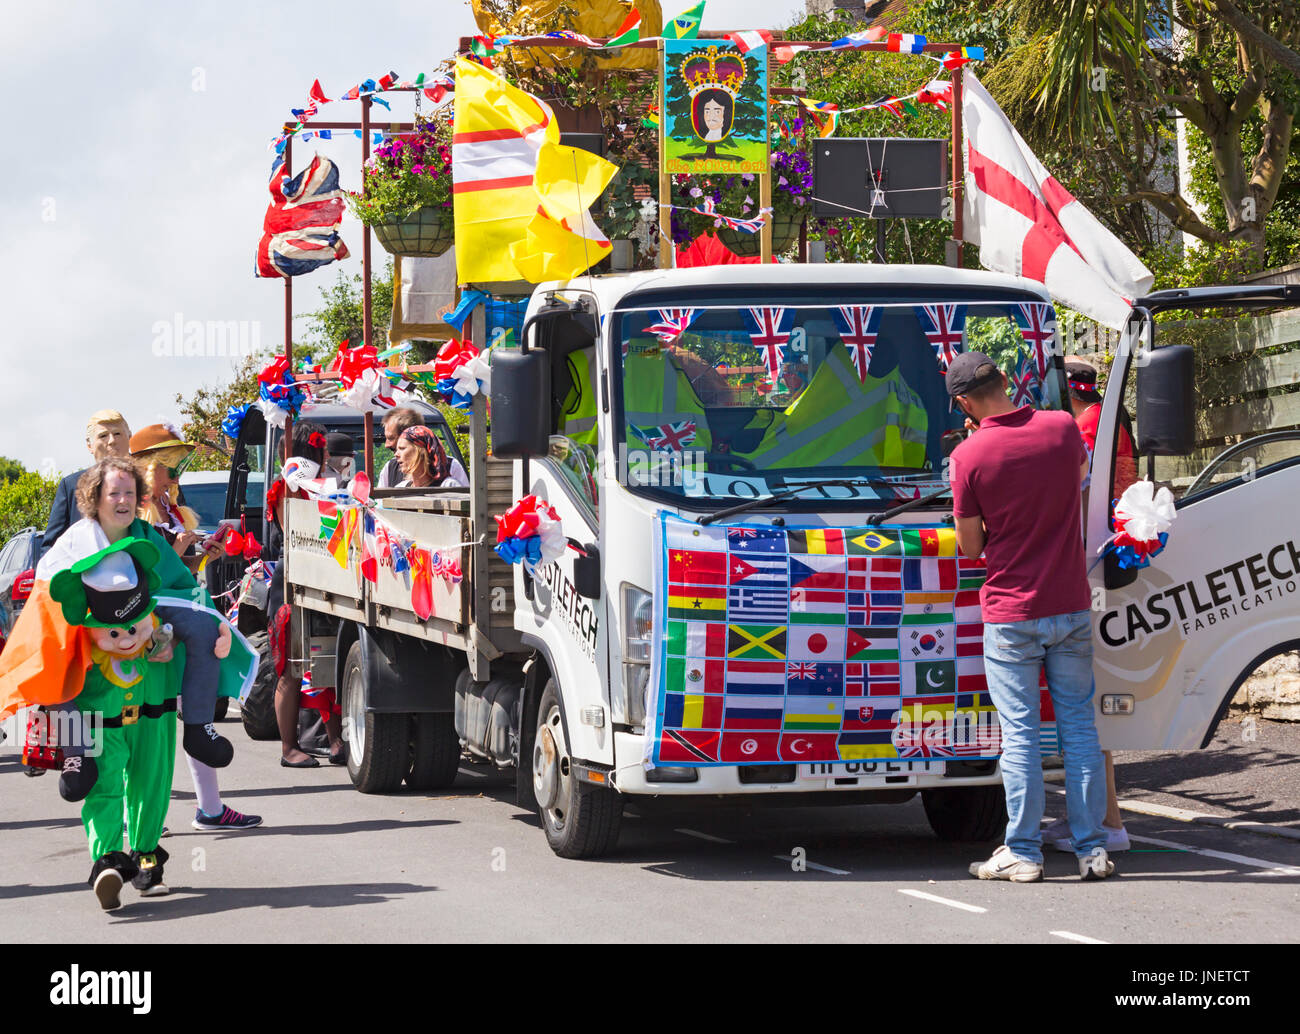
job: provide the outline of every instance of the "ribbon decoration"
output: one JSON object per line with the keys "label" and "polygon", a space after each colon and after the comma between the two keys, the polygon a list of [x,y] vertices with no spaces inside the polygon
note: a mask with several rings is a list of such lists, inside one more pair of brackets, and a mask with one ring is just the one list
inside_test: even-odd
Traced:
{"label": "ribbon decoration", "polygon": [[534,573],[538,564],[557,560],[564,552],[568,542],[562,532],[559,514],[546,500],[530,494],[517,501],[505,514],[495,516],[498,526],[497,544],[493,550],[508,563],[522,562],[529,573]]}
{"label": "ribbon decoration", "polygon": [[363,345],[356,348],[347,348],[347,340],[341,342],[339,352],[329,370],[338,375],[342,389],[340,396],[340,403],[363,412],[375,412],[390,408],[396,404],[392,393],[393,387],[386,375],[374,345]]}
{"label": "ribbon decoration", "polygon": [[459,409],[471,409],[474,394],[490,392],[490,369],[486,357],[470,341],[451,339],[442,346],[435,359],[433,371],[437,390],[446,402]]}
{"label": "ribbon decoration", "polygon": [[1115,556],[1117,565],[1121,570],[1147,568],[1151,559],[1163,550],[1168,540],[1168,532],[1177,516],[1173,498],[1168,488],[1162,487],[1157,491],[1151,481],[1143,479],[1129,486],[1115,504],[1114,521],[1115,533],[1105,549]]}
{"label": "ribbon decoration", "polygon": [[244,420],[250,408],[252,407],[252,403],[246,403],[239,406],[230,406],[221,424],[221,431],[234,442],[238,440]]}
{"label": "ribbon decoration", "polygon": [[304,391],[296,386],[287,358],[279,354],[258,373],[259,391],[259,407],[273,426],[283,429],[290,413],[296,418],[308,396]]}
{"label": "ribbon decoration", "polygon": [[235,557],[241,556],[246,560],[250,562],[257,560],[261,554],[262,547],[252,533],[245,534],[232,529],[226,536],[223,545],[226,556]]}

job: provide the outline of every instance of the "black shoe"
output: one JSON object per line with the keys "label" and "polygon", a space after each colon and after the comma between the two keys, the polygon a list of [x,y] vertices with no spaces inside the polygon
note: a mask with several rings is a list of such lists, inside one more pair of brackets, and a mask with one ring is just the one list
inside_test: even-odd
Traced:
{"label": "black shoe", "polygon": [[158,847],[150,852],[132,851],[131,858],[138,866],[138,873],[131,881],[133,887],[143,896],[160,896],[169,893],[169,889],[164,882],[164,864],[170,855],[163,849]]}
{"label": "black shoe", "polygon": [[97,763],[92,757],[68,756],[64,760],[63,768],[59,781],[59,792],[62,798],[70,803],[84,800],[95,784],[98,774]]}
{"label": "black shoe", "polygon": [[233,757],[233,747],[229,740],[219,734],[211,723],[203,724],[191,724],[184,724],[183,745],[185,752],[197,760],[213,768],[221,768],[229,765]]}
{"label": "black shoe", "polygon": [[88,882],[104,910],[113,910],[120,906],[120,890],[125,880],[136,878],[139,871],[132,858],[123,852],[117,851],[102,855],[94,864]]}

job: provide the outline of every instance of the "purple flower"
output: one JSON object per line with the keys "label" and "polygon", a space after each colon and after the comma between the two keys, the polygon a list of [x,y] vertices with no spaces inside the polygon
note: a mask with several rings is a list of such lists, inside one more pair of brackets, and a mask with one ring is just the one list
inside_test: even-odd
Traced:
{"label": "purple flower", "polygon": [[788,186],[788,179],[783,175],[778,178],[777,185],[783,187]]}
{"label": "purple flower", "polygon": [[747,184],[752,183],[754,179],[754,175],[750,173],[744,173],[741,178],[743,182]]}
{"label": "purple flower", "polygon": [[698,187],[692,187],[689,192],[690,197],[698,199],[703,196],[703,191]]}

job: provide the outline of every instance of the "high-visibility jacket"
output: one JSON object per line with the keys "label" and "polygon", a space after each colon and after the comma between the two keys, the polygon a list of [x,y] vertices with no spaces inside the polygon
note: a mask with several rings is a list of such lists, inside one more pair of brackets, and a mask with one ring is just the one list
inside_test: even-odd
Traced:
{"label": "high-visibility jacket", "polygon": [[832,348],[801,395],[768,426],[757,448],[747,456],[761,469],[800,467],[879,466],[922,468],[926,459],[928,415],[921,398],[907,385],[897,367],[882,378],[868,377],[861,383],[845,350]]}
{"label": "high-visibility jacket", "polygon": [[631,351],[624,362],[624,419],[627,429],[629,448],[635,448],[634,439],[660,440],[670,435],[678,438],[686,449],[708,451],[713,441],[707,425],[704,407],[685,373],[672,359],[666,348],[649,351]]}
{"label": "high-visibility jacket", "polygon": [[559,432],[575,442],[595,448],[597,441],[597,414],[598,410],[597,393],[594,386],[597,382],[595,348],[593,347],[570,353],[567,359],[573,379],[573,383],[562,404]]}

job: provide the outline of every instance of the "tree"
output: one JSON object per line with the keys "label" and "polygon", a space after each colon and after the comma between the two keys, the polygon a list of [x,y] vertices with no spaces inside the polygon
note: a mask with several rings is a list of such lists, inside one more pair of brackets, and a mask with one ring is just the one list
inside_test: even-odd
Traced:
{"label": "tree", "polygon": [[25,469],[22,463],[16,460],[6,457],[0,457],[0,483],[8,483],[14,481],[24,473]]}
{"label": "tree", "polygon": [[11,480],[5,480],[0,486],[0,545],[25,527],[45,529],[58,485],[58,478],[46,478],[35,472],[24,472]]}
{"label": "tree", "polygon": [[269,359],[269,354],[246,357],[235,369],[233,377],[228,383],[199,388],[188,396],[177,393],[175,400],[182,417],[181,431],[185,440],[198,445],[188,470],[223,470],[229,468],[232,444],[220,429],[230,407],[254,401],[258,398],[257,375]]}
{"label": "tree", "polygon": [[[1170,9],[1170,1],[1008,0],[1005,5],[1027,36],[986,82],[1018,127],[1033,121],[1037,137],[1060,137],[1111,152],[1127,187],[1119,202],[1148,202],[1181,230],[1216,245],[1242,240],[1264,256],[1267,221],[1285,177],[1300,89],[1294,46],[1300,42],[1300,9],[1290,0],[1260,0],[1249,17],[1228,0],[1196,0]],[[1204,136],[1212,161],[1222,225],[1202,218],[1182,191],[1161,185],[1158,167],[1150,157],[1161,148],[1148,127],[1174,110]],[[1252,122],[1259,125],[1258,145],[1246,152]]]}

